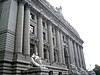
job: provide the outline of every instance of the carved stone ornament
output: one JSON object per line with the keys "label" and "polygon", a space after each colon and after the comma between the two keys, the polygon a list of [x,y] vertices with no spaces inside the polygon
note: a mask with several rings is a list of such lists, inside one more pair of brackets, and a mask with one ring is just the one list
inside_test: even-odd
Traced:
{"label": "carved stone ornament", "polygon": [[80,74],[77,68],[74,64],[69,65],[71,66],[71,73],[75,75],[80,75]]}
{"label": "carved stone ornament", "polygon": [[31,58],[31,64],[32,62],[33,66],[40,67],[45,67],[42,63],[41,57],[40,57],[37,55],[35,55],[34,52]]}
{"label": "carved stone ornament", "polygon": [[79,72],[83,75],[88,75],[88,73],[86,72],[87,71],[81,68],[79,68]]}
{"label": "carved stone ornament", "polygon": [[71,66],[71,74],[74,75],[72,74],[77,75],[88,75],[87,71],[81,68],[77,68],[74,64],[69,65]]}

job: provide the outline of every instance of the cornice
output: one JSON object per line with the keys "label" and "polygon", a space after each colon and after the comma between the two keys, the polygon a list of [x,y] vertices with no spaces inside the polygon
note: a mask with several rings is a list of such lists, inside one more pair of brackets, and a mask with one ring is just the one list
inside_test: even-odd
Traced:
{"label": "cornice", "polygon": [[52,14],[63,24],[69,28],[71,32],[77,36],[79,39],[80,37],[77,31],[64,19],[63,15],[54,8],[50,3],[45,0],[37,0],[42,4],[50,11],[51,11]]}
{"label": "cornice", "polygon": [[[43,14],[44,17],[51,21],[52,21],[52,23],[56,26],[60,26],[61,28],[59,29],[63,29],[64,27],[64,31],[66,28],[67,32],[69,32],[69,34],[68,35],[73,38],[75,39],[79,39],[78,40],[82,45],[83,41],[80,37],[77,31],[64,19],[63,14],[61,17],[61,14],[57,11],[56,10],[52,5],[51,7],[49,2],[46,3],[45,1],[47,0],[33,0],[31,3],[32,7],[38,12],[40,12],[42,8],[43,12],[40,13]],[[51,16],[52,19],[50,19]],[[63,32],[67,33],[65,31]],[[32,5],[32,3],[33,3],[33,4]],[[48,11],[45,11],[46,10]],[[60,15],[59,16],[59,14],[60,14]]]}
{"label": "cornice", "polygon": [[42,3],[46,8],[50,8],[49,9],[60,21],[66,25],[68,25],[73,32],[76,32],[75,34],[79,36],[79,35],[76,30],[66,21],[61,13],[48,2],[45,0],[37,0],[41,2],[39,3]]}

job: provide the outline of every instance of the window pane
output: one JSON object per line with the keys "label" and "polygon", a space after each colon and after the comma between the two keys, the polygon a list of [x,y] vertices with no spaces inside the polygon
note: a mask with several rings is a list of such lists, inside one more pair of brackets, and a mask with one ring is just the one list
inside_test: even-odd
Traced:
{"label": "window pane", "polygon": [[43,39],[46,40],[46,35],[43,31]]}
{"label": "window pane", "polygon": [[30,16],[31,14],[31,19],[35,20],[35,15],[31,13]]}
{"label": "window pane", "polygon": [[31,57],[34,52],[34,45],[30,44],[30,55]]}
{"label": "window pane", "polygon": [[45,26],[45,22],[42,21],[42,24],[44,28]]}
{"label": "window pane", "polygon": [[48,50],[44,49],[44,59],[47,59],[47,52],[46,51]]}
{"label": "window pane", "polygon": [[30,33],[34,34],[34,26],[30,25]]}
{"label": "window pane", "polygon": [[53,45],[55,45],[55,42],[53,37]]}

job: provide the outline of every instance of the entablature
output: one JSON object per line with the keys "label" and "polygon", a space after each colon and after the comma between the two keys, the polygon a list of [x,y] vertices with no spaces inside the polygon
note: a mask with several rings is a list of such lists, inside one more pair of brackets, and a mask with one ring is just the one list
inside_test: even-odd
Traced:
{"label": "entablature", "polygon": [[48,5],[49,3],[44,0],[34,0],[30,2],[31,8],[31,9],[35,9],[36,12],[37,10],[37,14],[39,12],[42,16],[48,20],[50,20],[52,23],[53,24],[58,27],[59,27],[60,31],[61,30],[69,36],[74,40],[77,41],[81,46],[83,43],[83,41],[80,37],[76,30],[65,20],[63,16],[61,16],[61,14],[57,12],[53,6]]}

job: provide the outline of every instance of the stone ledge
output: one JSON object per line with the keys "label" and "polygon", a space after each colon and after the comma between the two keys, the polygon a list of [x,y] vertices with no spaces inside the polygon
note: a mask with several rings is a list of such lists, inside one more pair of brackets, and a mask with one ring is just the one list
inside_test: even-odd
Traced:
{"label": "stone ledge", "polygon": [[21,74],[26,75],[24,74],[33,75],[48,75],[49,71],[47,68],[41,67],[35,67],[31,68],[25,71],[22,71]]}

